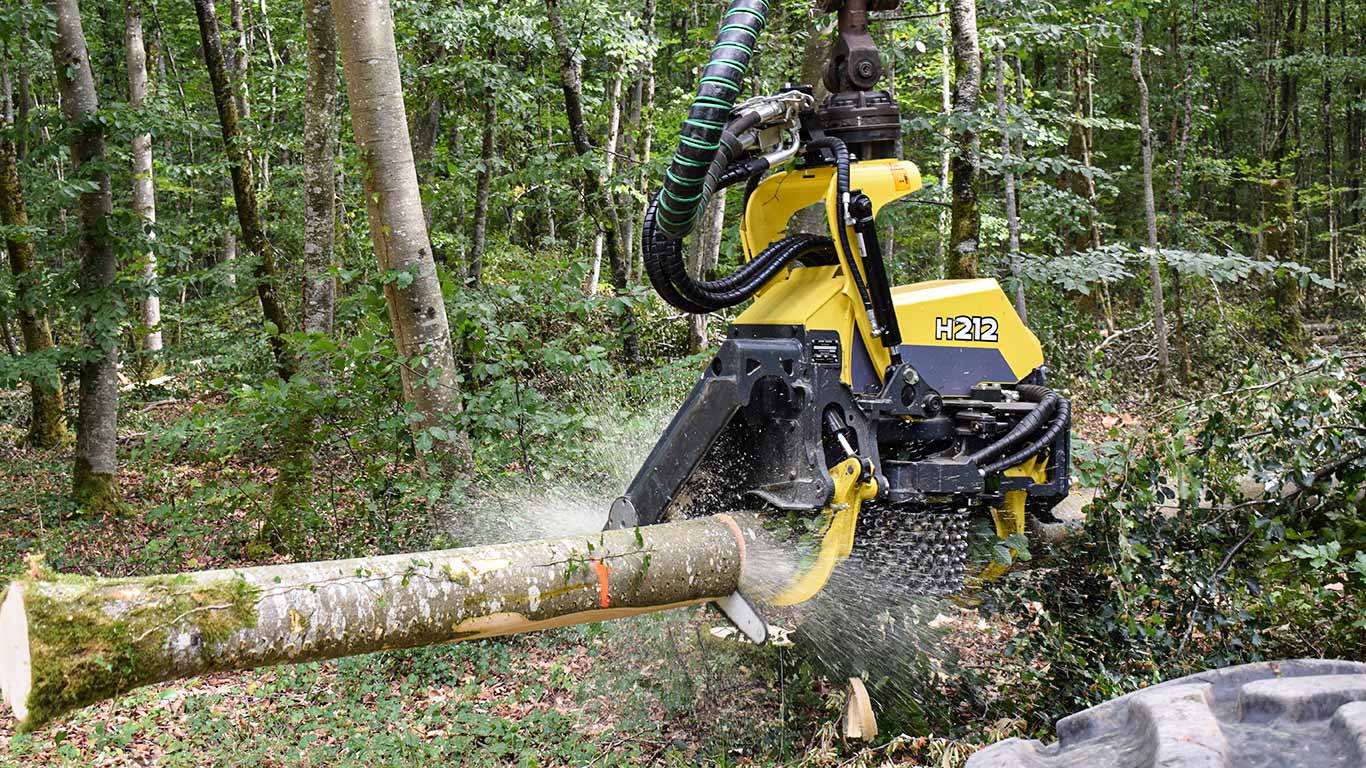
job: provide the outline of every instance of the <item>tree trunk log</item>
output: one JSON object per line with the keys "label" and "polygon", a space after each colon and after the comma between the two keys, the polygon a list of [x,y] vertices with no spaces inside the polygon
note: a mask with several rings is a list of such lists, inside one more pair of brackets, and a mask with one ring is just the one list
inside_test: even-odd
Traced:
{"label": "tree trunk log", "polygon": [[30,731],[65,713],[144,685],[206,673],[319,660],[378,651],[492,637],[617,618],[695,604],[730,595],[739,588],[745,560],[745,536],[734,519],[720,516],[584,536],[422,553],[117,580],[53,575],[31,565],[30,577],[10,584],[0,613],[0,689],[24,729]]}

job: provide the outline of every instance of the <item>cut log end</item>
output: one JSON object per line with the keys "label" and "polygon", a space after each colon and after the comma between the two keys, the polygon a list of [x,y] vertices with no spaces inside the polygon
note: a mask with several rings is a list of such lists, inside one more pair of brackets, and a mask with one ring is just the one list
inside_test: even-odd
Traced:
{"label": "cut log end", "polygon": [[22,723],[28,716],[27,702],[32,688],[31,663],[27,614],[24,605],[24,584],[14,583],[9,586],[3,603],[0,607],[0,693],[18,721]]}

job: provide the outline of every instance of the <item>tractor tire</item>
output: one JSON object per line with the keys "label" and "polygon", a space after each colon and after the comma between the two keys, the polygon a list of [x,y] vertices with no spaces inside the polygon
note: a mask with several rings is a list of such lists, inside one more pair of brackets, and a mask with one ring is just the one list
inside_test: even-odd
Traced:
{"label": "tractor tire", "polygon": [[1302,660],[1251,664],[1192,675],[1138,691],[1062,719],[1057,724],[1058,743],[1047,746],[1035,740],[1010,739],[985,748],[968,759],[967,768],[1289,768],[1360,768],[1366,765],[1366,664],[1340,661]]}

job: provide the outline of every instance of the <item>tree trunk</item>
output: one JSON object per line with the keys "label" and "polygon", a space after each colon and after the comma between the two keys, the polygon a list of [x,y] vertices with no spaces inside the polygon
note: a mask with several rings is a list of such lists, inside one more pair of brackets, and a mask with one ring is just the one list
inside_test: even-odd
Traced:
{"label": "tree trunk", "polygon": [[1016,308],[1022,322],[1028,322],[1020,255],[1020,234],[1021,230],[1017,207],[1014,161],[1010,136],[1006,97],[1004,45],[999,45],[995,52],[995,65],[997,74],[996,91],[996,102],[1001,134],[1000,144],[1002,156],[1004,184],[1004,204],[1007,221],[1008,237],[1008,261],[1013,281]]}
{"label": "tree trunk", "polygon": [[[16,99],[10,102],[13,106],[16,157],[21,162],[27,158],[30,126],[29,114],[32,103],[30,75],[27,66],[17,67],[16,77],[17,83]],[[25,14],[20,14],[18,39],[15,46],[14,56],[23,62],[29,42],[29,17]]]}
{"label": "tree trunk", "polygon": [[[575,153],[582,158],[592,155],[594,151],[584,117],[583,106],[581,66],[570,44],[559,10],[559,0],[544,0],[553,40],[558,55],[565,109]],[[583,185],[586,201],[602,235],[616,289],[624,294],[629,288],[629,270],[621,253],[614,209],[597,172],[586,165],[583,172]],[[639,362],[638,342],[631,313],[627,308],[623,313],[621,331],[623,355],[632,367]]]}
{"label": "tree trunk", "polygon": [[496,127],[498,116],[498,105],[495,90],[490,87],[485,94],[483,131],[481,141],[481,164],[476,176],[475,209],[473,227],[473,236],[466,277],[467,286],[478,287],[481,283],[486,250],[489,210],[496,145]]}
{"label": "tree trunk", "polygon": [[[576,154],[581,157],[588,157],[594,153],[583,110],[582,80],[581,65],[572,49],[558,9],[560,0],[545,0],[552,35],[558,55],[562,90],[572,143]],[[600,174],[589,167],[584,167],[583,180],[586,200],[604,237],[610,265],[618,289],[626,289],[625,270],[618,248],[617,234],[613,227],[609,212],[603,209],[609,208]]]}
{"label": "tree trunk", "polygon": [[[800,74],[801,84],[812,87],[815,104],[819,107],[829,95],[824,79],[834,41],[832,25],[825,15],[818,13],[807,24],[807,37],[802,56]],[[825,235],[829,233],[828,219],[823,202],[802,208],[793,215],[789,228],[792,234],[804,234]]]}
{"label": "tree trunk", "polygon": [[230,289],[235,290],[237,286],[236,266],[237,254],[237,239],[229,222],[222,233],[220,254],[217,263],[229,265],[224,280],[226,286]]}
{"label": "tree trunk", "polygon": [[576,537],[432,552],[116,580],[39,574],[10,583],[0,614],[0,685],[23,730],[30,731],[63,714],[147,684],[209,673],[319,660],[386,650],[485,638],[625,617],[696,604],[732,595],[740,586],[745,563],[746,537],[733,519],[719,516]]}
{"label": "tree trunk", "polygon": [[11,357],[17,357],[21,354],[10,327],[10,319],[7,310],[0,306],[0,334],[3,338],[5,348]]}
{"label": "tree trunk", "polygon": [[[1298,252],[1294,210],[1294,184],[1287,178],[1277,178],[1267,185],[1268,211],[1263,215],[1268,224],[1265,236],[1265,247],[1268,257],[1281,263],[1295,261]],[[1277,274],[1273,279],[1271,295],[1273,306],[1271,324],[1286,351],[1302,358],[1308,347],[1303,321],[1301,306],[1303,297],[1298,274],[1280,269],[1284,274]]]}
{"label": "tree trunk", "polygon": [[[1181,20],[1179,11],[1173,14],[1171,61],[1181,64],[1182,92],[1181,108],[1176,122],[1176,134],[1170,143],[1175,149],[1174,165],[1170,190],[1169,208],[1171,221],[1170,241],[1178,248],[1185,244],[1184,215],[1187,202],[1184,190],[1184,173],[1194,112],[1192,93],[1195,75],[1192,56],[1182,50],[1180,33]],[[1182,279],[1180,271],[1172,270],[1174,328],[1179,358],[1179,375],[1183,383],[1189,383],[1192,376],[1192,367],[1189,340],[1185,331]]]}
{"label": "tree trunk", "polygon": [[[940,155],[938,183],[940,187],[940,201],[942,205],[938,218],[938,237],[936,241],[936,261],[943,269],[947,269],[951,214],[951,197],[949,191],[949,180],[952,155],[952,134],[949,122],[952,111],[952,79],[953,63],[951,31],[946,24],[940,51],[940,105],[943,124],[940,134],[942,146]],[[947,14],[948,10],[944,0],[939,0],[937,6],[939,14]]]}
{"label": "tree trunk", "polygon": [[279,299],[278,277],[273,246],[267,238],[258,205],[252,167],[252,154],[239,125],[238,102],[234,98],[228,79],[213,0],[194,0],[204,58],[213,91],[232,182],[235,207],[244,245],[253,258],[253,277],[267,327],[268,338],[279,376],[286,381],[293,376],[297,366],[284,338],[291,332],[292,326]]}
{"label": "tree trunk", "polygon": [[[644,120],[635,149],[635,157],[638,176],[636,185],[642,202],[633,217],[636,222],[643,222],[648,209],[650,180],[649,167],[652,151],[652,131],[648,120]],[[653,117],[656,87],[654,59],[652,55],[642,63],[643,86],[641,100],[642,115]],[[655,40],[656,0],[645,0],[641,16],[642,33],[649,40]],[[637,241],[634,246],[635,259],[633,263],[633,271],[637,274],[643,274],[643,249]]]}
{"label": "tree trunk", "polygon": [[247,121],[250,117],[250,106],[247,77],[250,52],[250,39],[246,27],[243,0],[230,0],[230,21],[236,37],[233,48],[232,65],[233,98],[236,106],[239,119]]}
{"label": "tree trunk", "polygon": [[105,155],[105,138],[101,121],[95,119],[99,104],[77,0],[48,0],[56,20],[56,34],[51,41],[64,121],[74,128],[69,142],[74,174],[90,185],[79,197],[79,247],[81,264],[78,281],[81,298],[81,343],[83,354],[79,379],[79,416],[73,478],[73,496],[85,513],[94,515],[120,508],[117,483],[118,349],[117,323],[109,322],[119,300],[114,291],[117,274],[116,258],[111,240],[112,197]]}
{"label": "tree trunk", "polygon": [[605,201],[608,206],[613,228],[619,240],[617,263],[612,264],[614,281],[619,288],[630,284],[630,270],[629,249],[623,236],[624,229],[615,194],[612,190],[612,183],[616,169],[616,160],[620,147],[622,122],[621,95],[624,84],[624,75],[619,71],[611,80],[606,97],[608,104],[609,115],[608,126],[601,176]]}
{"label": "tree trunk", "polygon": [[1328,234],[1326,259],[1330,278],[1336,281],[1341,277],[1339,266],[1339,216],[1335,193],[1335,143],[1333,113],[1333,75],[1326,64],[1332,61],[1332,0],[1324,0],[1322,35],[1322,48],[1325,64],[1321,121],[1323,150],[1325,159],[1325,179],[1327,192],[1326,213]]}
{"label": "tree trunk", "polygon": [[[149,81],[143,31],[138,0],[124,0],[125,22],[124,42],[130,107],[136,111],[143,108],[149,89]],[[131,148],[133,191],[132,198],[134,213],[145,221],[144,226],[149,241],[155,241],[156,207],[151,138],[150,132],[132,136]],[[144,256],[139,273],[147,293],[141,304],[141,351],[148,356],[154,356],[162,350],[163,344],[160,326],[160,300],[157,289],[157,265],[155,252],[149,249]]]}
{"label": "tree trunk", "polygon": [[307,333],[331,335],[335,309],[335,282],[333,274],[336,233],[336,148],[338,85],[336,68],[337,42],[330,0],[304,0],[304,24],[307,58],[303,148],[305,195],[303,300],[302,305],[302,330]]}
{"label": "tree trunk", "polygon": [[[38,356],[53,348],[54,344],[46,309],[40,306],[36,288],[36,245],[31,234],[26,232],[29,222],[18,165],[17,128],[14,119],[9,84],[9,62],[6,56],[0,75],[4,81],[3,125],[0,129],[0,223],[7,227],[6,247],[9,266],[14,279],[16,307],[24,351],[27,355]],[[47,375],[34,375],[29,378],[31,409],[31,419],[26,441],[34,447],[48,449],[67,444],[71,439],[65,423],[65,403],[60,372],[55,368]],[[5,342],[11,354],[18,354],[6,316],[3,320]]]}
{"label": "tree trunk", "polygon": [[945,274],[952,280],[978,277],[980,213],[978,197],[980,166],[977,147],[978,137],[973,123],[976,117],[980,95],[981,61],[977,30],[975,0],[952,0],[950,10],[954,62],[953,113],[964,125],[954,132],[954,150],[951,165],[952,201],[948,261]]}
{"label": "tree trunk", "polygon": [[[307,73],[304,100],[304,264],[302,280],[301,327],[305,333],[330,336],[333,328],[335,298],[334,265],[336,213],[335,196],[335,144],[337,95],[336,54],[336,34],[329,0],[304,0],[303,19],[306,43]],[[292,409],[275,425],[279,440],[278,475],[272,490],[271,507],[253,550],[265,556],[270,551],[292,552],[297,549],[302,531],[298,523],[299,511],[307,507],[314,485],[313,435],[317,416],[315,409],[306,403]],[[328,382],[325,361],[305,358],[301,361],[313,382]]]}
{"label": "tree trunk", "polygon": [[1159,386],[1165,389],[1170,382],[1170,367],[1163,287],[1160,265],[1160,244],[1158,239],[1153,182],[1153,155],[1149,115],[1149,93],[1142,67],[1143,33],[1142,18],[1135,19],[1133,44],[1131,52],[1131,66],[1139,97],[1138,110],[1142,159],[1142,175],[1147,244],[1149,251],[1150,278],[1159,368]]}
{"label": "tree trunk", "polygon": [[[1281,67],[1271,150],[1272,168],[1277,178],[1264,188],[1264,242],[1267,255],[1281,263],[1298,261],[1298,247],[1295,228],[1296,175],[1292,167],[1286,167],[1292,145],[1298,146],[1298,81],[1292,67]],[[1298,275],[1278,268],[1271,290],[1273,326],[1279,341],[1294,355],[1303,356],[1308,348],[1302,315],[1303,294]],[[1299,55],[1301,37],[1296,35],[1297,19],[1302,7],[1294,0],[1290,0],[1288,16],[1282,20],[1279,37],[1274,43],[1282,60],[1289,60]]]}
{"label": "tree trunk", "polygon": [[[422,426],[433,426],[460,413],[461,402],[447,314],[423,213],[407,123],[389,0],[336,0],[333,5],[346,79],[354,133],[364,166],[363,184],[374,250],[381,268],[390,275],[403,275],[403,279],[386,281],[385,293],[398,352],[407,363],[401,368],[405,398],[422,417]],[[468,448],[458,440],[448,458],[462,466],[468,463]]]}
{"label": "tree trunk", "polygon": [[[717,267],[724,230],[727,196],[722,192],[711,199],[702,218],[703,226],[698,229],[691,245],[687,267],[691,277],[697,280],[705,280],[707,274]],[[709,348],[708,314],[695,314],[690,317],[688,350],[690,354],[697,354]]]}

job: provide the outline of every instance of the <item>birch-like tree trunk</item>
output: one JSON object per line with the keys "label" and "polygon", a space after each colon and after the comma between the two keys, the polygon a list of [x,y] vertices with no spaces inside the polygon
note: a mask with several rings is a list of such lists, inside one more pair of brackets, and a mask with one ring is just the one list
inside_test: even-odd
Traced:
{"label": "birch-like tree trunk", "polygon": [[995,47],[995,64],[997,77],[996,88],[996,103],[1001,132],[1000,145],[1002,156],[1004,184],[1004,204],[1007,221],[1008,239],[1008,261],[1014,284],[1016,310],[1023,322],[1028,322],[1020,255],[1020,224],[1017,207],[1014,161],[1010,136],[1006,97],[1004,44]]}
{"label": "birch-like tree trunk", "polygon": [[[559,64],[562,90],[574,153],[581,157],[591,157],[595,152],[585,120],[583,102],[582,67],[569,41],[559,9],[559,0],[544,0]],[[605,240],[605,247],[616,287],[620,290],[627,288],[627,268],[621,255],[618,231],[614,224],[601,175],[591,167],[585,166],[583,173],[583,183],[586,201]]]}
{"label": "birch-like tree trunk", "polygon": [[747,535],[736,521],[720,515],[675,523],[565,538],[432,552],[128,579],[54,577],[31,564],[31,576],[10,583],[0,611],[0,689],[24,730],[32,730],[65,713],[147,684],[208,673],[311,661],[393,649],[486,638],[618,618],[690,605],[728,596],[740,588],[745,566]]}
{"label": "birch-like tree trunk", "polygon": [[[723,236],[727,198],[723,192],[712,197],[705,211],[688,253],[687,269],[693,279],[705,280],[708,273],[716,268],[719,262],[719,254]],[[690,315],[688,349],[690,354],[700,353],[710,346],[708,327],[709,316],[704,313]]]}
{"label": "birch-like tree trunk", "polygon": [[120,506],[117,480],[118,350],[117,323],[111,322],[120,301],[113,291],[117,272],[116,256],[108,234],[111,228],[112,196],[106,163],[104,129],[97,117],[99,102],[77,0],[48,0],[56,22],[56,32],[51,41],[63,117],[72,130],[70,144],[73,172],[90,186],[79,195],[79,232],[82,360],[79,378],[79,416],[73,476],[73,496],[87,515],[117,510]]}
{"label": "birch-like tree trunk", "polygon": [[[423,212],[407,122],[389,0],[334,0],[333,7],[346,79],[354,133],[364,166],[364,187],[374,251],[383,271],[399,277],[385,282],[385,293],[398,351],[406,362],[401,371],[405,398],[423,417],[423,425],[433,425],[460,412],[461,402],[447,314]],[[464,463],[466,447],[457,444],[451,458]]]}
{"label": "birch-like tree trunk", "polygon": [[[53,348],[54,342],[46,309],[40,305],[36,288],[37,274],[36,243],[28,232],[29,220],[20,176],[17,134],[9,76],[9,61],[7,55],[0,63],[0,77],[3,81],[3,124],[0,128],[0,221],[7,229],[5,240],[9,267],[14,278],[16,306],[24,352],[29,355],[40,355]],[[50,376],[33,376],[29,378],[31,418],[26,440],[30,445],[40,448],[55,448],[71,441],[65,419],[65,403],[61,377],[55,369]],[[12,354],[18,354],[6,316],[3,320],[6,346]]]}
{"label": "birch-like tree trunk", "polygon": [[1142,68],[1142,55],[1144,39],[1142,18],[1136,18],[1134,25],[1134,38],[1131,50],[1131,66],[1139,97],[1138,112],[1142,158],[1142,173],[1144,208],[1150,272],[1151,291],[1159,368],[1159,385],[1165,389],[1170,381],[1170,365],[1165,303],[1160,265],[1160,245],[1158,237],[1155,202],[1153,187],[1153,153],[1151,137],[1149,105],[1149,91]]}
{"label": "birch-like tree trunk", "polygon": [[[237,255],[237,238],[231,224],[227,224],[221,235],[220,250],[218,257],[218,263],[228,265],[224,278],[224,284],[230,289],[236,289],[237,285],[236,267]],[[229,195],[232,190],[228,189]]]}
{"label": "birch-like tree trunk", "polygon": [[978,277],[980,214],[979,205],[980,163],[977,132],[973,124],[977,116],[981,79],[981,59],[977,28],[975,0],[951,0],[950,15],[954,59],[953,114],[963,125],[953,132],[953,155],[951,163],[951,183],[952,195],[947,277],[952,280]]}
{"label": "birch-like tree trunk", "polygon": [[[815,102],[819,107],[829,95],[824,79],[834,41],[832,25],[825,13],[815,12],[807,24],[807,37],[803,50],[800,68],[800,83],[812,87]],[[829,233],[828,219],[823,203],[817,203],[806,207],[796,212],[791,219],[789,230],[793,233],[824,235]]]}
{"label": "birch-like tree trunk", "polygon": [[253,175],[252,152],[240,129],[238,102],[229,82],[213,0],[194,0],[204,59],[213,91],[232,182],[235,209],[242,236],[242,243],[251,255],[254,282],[265,321],[273,327],[266,330],[279,377],[286,380],[292,377],[296,369],[296,362],[284,339],[293,328],[279,298],[278,275],[273,246],[268,239],[260,213]]}
{"label": "birch-like tree trunk", "polygon": [[[941,189],[941,207],[938,219],[939,236],[936,242],[936,260],[943,268],[947,268],[951,215],[951,196],[949,190],[949,182],[952,152],[952,134],[949,122],[952,112],[952,79],[953,63],[951,30],[946,24],[940,51],[940,98],[941,114],[944,121],[940,132],[942,145],[939,161],[938,183]],[[948,14],[948,10],[944,0],[938,0],[937,9],[940,15]]]}
{"label": "birch-like tree trunk", "polygon": [[615,194],[612,190],[612,183],[616,172],[617,160],[622,138],[622,92],[625,85],[624,72],[618,71],[612,78],[609,85],[607,97],[609,114],[608,125],[601,175],[605,201],[610,209],[609,214],[619,241],[618,256],[620,269],[614,266],[614,279],[620,278],[619,286],[629,285],[631,277],[630,249],[624,236],[625,228]]}
{"label": "birch-like tree trunk", "polygon": [[240,120],[248,120],[250,116],[249,84],[247,78],[250,53],[250,39],[246,25],[243,0],[230,0],[230,23],[235,35],[231,61],[232,69],[233,97]]}
{"label": "birch-like tree trunk", "polygon": [[[149,79],[139,0],[124,0],[125,27],[124,34],[125,56],[130,107],[135,111],[143,108],[149,91]],[[156,207],[151,134],[146,132],[133,135],[131,144],[132,179],[133,183],[132,200],[134,213],[144,220],[144,228],[149,240],[155,240]],[[141,349],[144,354],[154,355],[162,350],[163,344],[160,322],[160,300],[157,287],[157,262],[155,252],[150,249],[144,255],[139,271],[147,292],[140,307],[142,329]]]}
{"label": "birch-like tree trunk", "polygon": [[473,226],[473,235],[466,276],[466,284],[475,288],[481,284],[483,267],[487,245],[489,207],[496,150],[496,128],[498,116],[498,105],[495,91],[491,87],[485,94],[480,160],[481,164],[476,176],[475,208]]}

